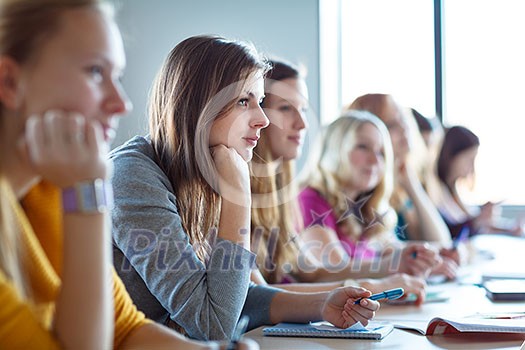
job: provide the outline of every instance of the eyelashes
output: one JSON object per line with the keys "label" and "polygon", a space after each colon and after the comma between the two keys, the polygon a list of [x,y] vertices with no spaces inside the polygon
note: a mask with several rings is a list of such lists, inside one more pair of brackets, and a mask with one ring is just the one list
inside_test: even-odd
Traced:
{"label": "eyelashes", "polygon": [[[241,106],[246,107],[249,105],[250,101],[250,99],[253,99],[253,97],[242,97],[244,98],[240,98],[237,102],[237,104]],[[257,103],[260,107],[264,101],[265,96],[262,96]]]}

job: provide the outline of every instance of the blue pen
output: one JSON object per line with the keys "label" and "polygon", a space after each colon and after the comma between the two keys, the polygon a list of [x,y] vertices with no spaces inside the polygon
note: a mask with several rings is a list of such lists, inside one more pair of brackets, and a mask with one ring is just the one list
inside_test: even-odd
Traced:
{"label": "blue pen", "polygon": [[[403,296],[404,292],[403,288],[394,288],[396,289],[387,290],[383,292],[371,295],[371,296],[367,298],[365,299],[376,300],[385,299],[394,300],[399,298]],[[360,298],[353,303],[358,305],[363,298]]]}
{"label": "blue pen", "polygon": [[463,226],[460,232],[453,240],[453,245],[452,249],[455,250],[458,248],[459,244],[467,240],[469,236],[470,232],[470,231],[469,227],[465,225],[466,226]]}
{"label": "blue pen", "polygon": [[237,348],[237,344],[239,341],[242,335],[246,330],[249,322],[249,317],[245,315],[240,318],[240,319],[235,329],[231,339],[226,349],[227,350],[236,350]]}

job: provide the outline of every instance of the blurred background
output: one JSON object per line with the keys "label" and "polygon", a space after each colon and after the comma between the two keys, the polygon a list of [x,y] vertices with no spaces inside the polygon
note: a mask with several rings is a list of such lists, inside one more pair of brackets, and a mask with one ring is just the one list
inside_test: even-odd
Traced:
{"label": "blurred background", "polygon": [[[117,16],[125,37],[128,63],[123,84],[134,105],[131,115],[121,120],[119,132],[113,146],[117,146],[135,134],[144,134],[147,128],[146,103],[151,83],[164,58],[177,43],[190,36],[200,34],[217,34],[229,38],[250,41],[262,52],[305,64],[308,71],[307,82],[310,94],[310,136],[314,136],[319,124],[326,124],[337,117],[342,106],[364,93],[379,92],[392,94],[403,106],[415,108],[429,118],[437,116],[446,125],[463,125],[476,132],[481,142],[476,168],[477,174],[473,188],[465,188],[464,194],[470,203],[477,204],[489,201],[503,201],[504,214],[513,216],[524,209],[525,199],[525,167],[521,153],[525,146],[525,119],[522,106],[525,77],[525,1],[519,0],[238,0],[219,1],[215,0],[120,0]],[[302,157],[308,154],[308,139]]]}

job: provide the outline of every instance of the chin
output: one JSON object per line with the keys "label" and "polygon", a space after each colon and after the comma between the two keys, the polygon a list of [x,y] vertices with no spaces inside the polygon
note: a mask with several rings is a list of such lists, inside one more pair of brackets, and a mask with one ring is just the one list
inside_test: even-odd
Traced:
{"label": "chin", "polygon": [[297,155],[287,155],[289,156],[285,156],[284,155],[283,160],[287,161],[291,161],[296,159],[297,157]]}
{"label": "chin", "polygon": [[253,157],[253,153],[252,151],[248,151],[241,154],[240,154],[244,161],[245,160],[247,162],[251,161],[251,160]]}

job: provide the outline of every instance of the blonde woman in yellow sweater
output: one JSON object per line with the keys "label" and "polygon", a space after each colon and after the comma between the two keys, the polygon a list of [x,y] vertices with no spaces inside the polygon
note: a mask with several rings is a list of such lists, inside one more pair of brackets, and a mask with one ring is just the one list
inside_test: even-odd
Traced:
{"label": "blonde woman in yellow sweater", "polygon": [[[109,240],[108,210],[111,200],[111,187],[107,181],[111,170],[105,156],[118,118],[131,108],[119,82],[125,63],[122,40],[108,7],[97,0],[5,0],[0,3],[0,143],[0,311],[0,349],[45,349],[68,348],[78,349],[141,348],[178,348],[191,349],[218,348],[218,344],[193,342],[172,331],[148,321],[136,308],[112,268]],[[253,344],[243,348],[257,349]]]}

